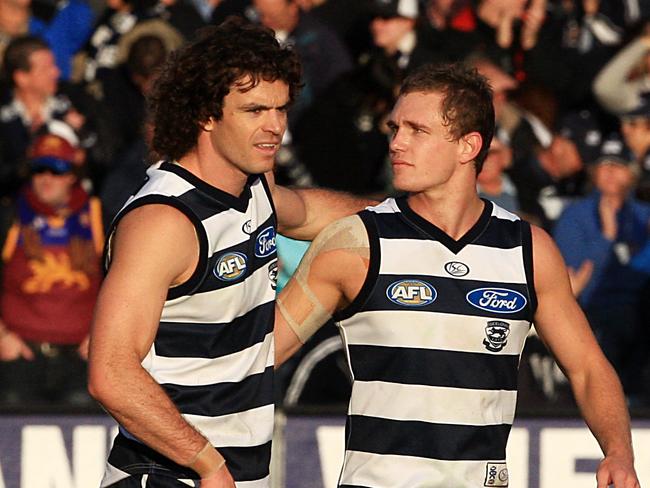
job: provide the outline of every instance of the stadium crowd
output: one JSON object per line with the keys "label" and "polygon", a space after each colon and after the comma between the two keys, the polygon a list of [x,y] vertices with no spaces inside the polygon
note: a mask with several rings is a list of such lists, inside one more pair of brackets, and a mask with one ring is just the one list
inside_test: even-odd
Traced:
{"label": "stadium crowd", "polygon": [[[464,60],[489,79],[493,90],[498,130],[477,184],[482,195],[552,233],[570,269],[571,285],[604,351],[620,375],[630,407],[650,408],[650,165],[650,4],[637,0],[106,0],[0,0],[0,224],[3,246],[0,297],[0,403],[5,409],[35,402],[83,407],[93,403],[85,391],[88,328],[101,276],[100,265],[104,231],[129,196],[141,186],[147,163],[157,160],[148,145],[152,130],[147,121],[146,97],[165,58],[203,26],[236,14],[274,30],[279,42],[292,44],[302,60],[304,87],[289,113],[289,126],[275,164],[279,184],[325,187],[378,198],[391,193],[387,119],[404,77],[419,65]],[[282,368],[281,383],[290,390],[284,399],[293,406],[300,399],[317,404],[345,402],[349,386],[339,358],[333,356],[313,371],[314,383],[295,385],[291,378],[306,356],[334,333],[331,328],[314,337],[302,353]],[[521,369],[522,405],[537,406],[568,405],[566,380],[535,335],[530,336]],[[279,250],[288,270],[305,245],[282,239]]]}

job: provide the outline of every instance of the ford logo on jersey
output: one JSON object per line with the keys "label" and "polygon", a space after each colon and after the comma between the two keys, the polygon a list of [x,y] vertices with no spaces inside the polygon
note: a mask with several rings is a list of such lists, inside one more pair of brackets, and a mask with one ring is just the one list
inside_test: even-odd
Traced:
{"label": "ford logo on jersey", "polygon": [[220,257],[215,266],[213,272],[217,278],[223,281],[233,281],[241,277],[246,272],[247,266],[247,258],[244,254],[237,252],[229,252]]}
{"label": "ford logo on jersey", "polygon": [[261,231],[258,236],[256,242],[255,251],[255,255],[261,258],[266,257],[272,254],[276,249],[276,233],[274,227],[270,226]]}
{"label": "ford logo on jersey", "polygon": [[387,296],[393,303],[413,307],[419,307],[427,305],[435,301],[437,294],[436,290],[429,284],[420,280],[407,280],[398,281],[393,283],[388,287],[386,292]]}
{"label": "ford logo on jersey", "polygon": [[498,313],[514,313],[520,311],[526,306],[527,302],[526,298],[519,292],[512,290],[500,288],[481,288],[470,291],[466,296],[466,300],[475,307],[483,310]]}

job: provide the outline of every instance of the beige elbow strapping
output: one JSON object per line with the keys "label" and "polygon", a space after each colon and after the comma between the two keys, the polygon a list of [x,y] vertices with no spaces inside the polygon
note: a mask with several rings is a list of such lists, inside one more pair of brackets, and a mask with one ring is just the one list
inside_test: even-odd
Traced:
{"label": "beige elbow strapping", "polygon": [[319,328],[331,318],[334,311],[334,304],[328,307],[322,303],[316,293],[310,286],[310,275],[314,261],[320,255],[331,252],[340,252],[357,257],[363,262],[361,267],[368,268],[365,264],[369,259],[369,243],[367,233],[363,223],[358,215],[354,215],[335,222],[331,224],[322,231],[313,242],[301,262],[293,277],[277,299],[278,309],[283,318],[302,343],[306,342]]}
{"label": "beige elbow strapping", "polygon": [[299,302],[300,308],[291,313],[285,305],[281,294],[278,298],[276,302],[280,313],[286,322],[303,344],[326,322],[333,316],[325,309],[316,296],[303,281],[297,277],[293,281],[293,286],[298,286],[304,299]]}

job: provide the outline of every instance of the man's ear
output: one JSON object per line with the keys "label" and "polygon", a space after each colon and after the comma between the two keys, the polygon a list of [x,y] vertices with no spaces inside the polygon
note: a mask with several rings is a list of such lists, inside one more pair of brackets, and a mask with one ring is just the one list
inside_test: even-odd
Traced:
{"label": "man's ear", "polygon": [[200,125],[203,131],[210,132],[212,131],[214,127],[215,121],[213,117],[211,117],[205,122],[200,123]]}
{"label": "man's ear", "polygon": [[14,85],[18,88],[22,88],[25,84],[27,80],[28,74],[28,72],[18,69],[16,70],[15,70],[12,76]]}
{"label": "man's ear", "polygon": [[474,161],[481,149],[482,145],[482,136],[477,132],[471,132],[462,136],[459,141],[459,159],[461,163],[466,163]]}

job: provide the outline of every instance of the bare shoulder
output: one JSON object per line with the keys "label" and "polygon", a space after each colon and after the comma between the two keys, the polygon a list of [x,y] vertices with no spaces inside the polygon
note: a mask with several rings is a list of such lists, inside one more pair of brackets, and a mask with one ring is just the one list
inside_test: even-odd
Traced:
{"label": "bare shoulder", "polygon": [[313,283],[329,283],[343,295],[344,301],[348,303],[356,298],[367,276],[369,265],[369,238],[364,224],[358,215],[352,215],[336,221],[325,227],[312,243],[299,268],[299,276]]}
{"label": "bare shoulder", "polygon": [[159,204],[148,204],[132,210],[119,222],[114,237],[111,242],[111,270],[123,268],[154,271],[158,265],[165,269],[158,270],[164,275],[172,275],[170,283],[178,281],[198,258],[198,242],[193,223],[179,210],[169,205]]}
{"label": "bare shoulder", "polygon": [[549,247],[556,247],[554,242],[551,236],[543,228],[536,226],[538,225],[530,224],[531,230],[533,245],[541,251],[544,252],[549,250]]}
{"label": "bare shoulder", "polygon": [[368,234],[364,224],[360,216],[355,214],[337,220],[328,225],[322,230],[314,241],[326,241],[333,245],[341,247],[369,247],[369,243]]}
{"label": "bare shoulder", "polygon": [[[305,257],[308,261],[310,259],[314,260],[317,259],[322,262],[327,262],[334,261],[338,259],[346,259],[346,256],[358,256],[361,254],[367,257],[369,253],[369,241],[367,232],[363,223],[358,215],[352,215],[333,222],[324,228],[313,241]],[[336,272],[342,266],[336,266],[337,269],[330,270]]]}
{"label": "bare shoulder", "polygon": [[535,285],[538,290],[543,290],[545,286],[552,286],[558,284],[559,281],[568,283],[568,276],[563,258],[559,250],[552,237],[544,230],[532,224],[531,228],[535,281]]}
{"label": "bare shoulder", "polygon": [[544,332],[559,327],[573,328],[573,324],[585,322],[582,314],[573,294],[566,266],[559,250],[551,236],[545,231],[535,226],[531,226],[532,231],[534,271],[534,281],[538,304],[535,320],[537,330],[544,336]]}

